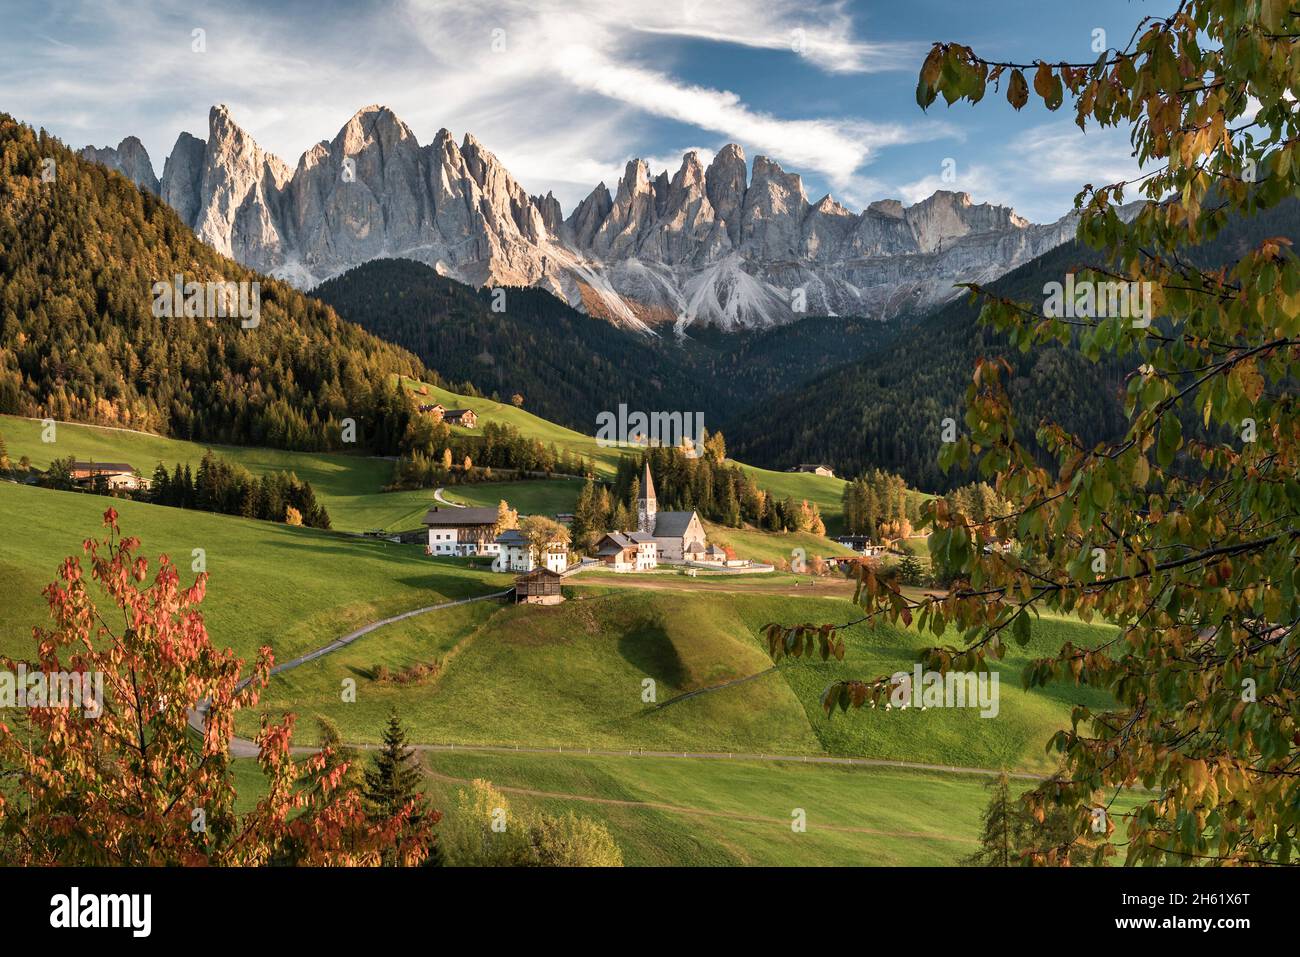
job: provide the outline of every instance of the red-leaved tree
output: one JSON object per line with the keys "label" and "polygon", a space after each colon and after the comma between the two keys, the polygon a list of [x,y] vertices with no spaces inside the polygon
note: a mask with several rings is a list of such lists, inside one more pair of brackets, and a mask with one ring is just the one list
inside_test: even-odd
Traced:
{"label": "red-leaved tree", "polygon": [[[433,849],[436,814],[418,817],[409,806],[386,820],[368,820],[356,790],[341,786],[347,766],[325,750],[296,763],[291,757],[292,714],[275,723],[264,717],[257,740],[259,764],[268,786],[251,811],[236,812],[229,743],[237,710],[254,705],[273,665],[269,647],[260,649],[249,680],[241,681],[241,662],[231,651],[214,648],[198,608],[205,594],[206,573],[183,589],[176,568],[164,554],[149,584],[149,563],[138,554],[139,539],[120,536],[115,509],[104,513],[107,538],[84,541],[91,577],[112,602],[98,608],[78,556],[65,558],[56,581],[45,589],[54,627],[35,629],[37,660],[23,663],[28,673],[97,675],[102,681],[102,707],[83,701],[66,708],[53,701],[23,709],[13,727],[0,723],[0,761],[7,781],[0,796],[0,863],[12,865],[324,865],[421,864]],[[206,702],[202,735],[190,726],[191,711]]]}

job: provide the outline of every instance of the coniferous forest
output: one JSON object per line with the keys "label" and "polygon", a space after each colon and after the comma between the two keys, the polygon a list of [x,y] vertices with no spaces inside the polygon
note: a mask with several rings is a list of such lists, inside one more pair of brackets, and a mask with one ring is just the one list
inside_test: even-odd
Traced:
{"label": "coniferous forest", "polygon": [[[0,412],[132,428],[195,440],[309,450],[350,447],[343,428],[345,419],[354,419],[356,445],[387,453],[396,452],[407,423],[389,380],[394,373],[431,378],[418,358],[346,322],[317,300],[226,259],[199,240],[165,203],[100,165],[84,161],[53,138],[0,114]],[[242,328],[238,318],[154,318],[152,285],[178,275],[188,281],[260,282],[261,312],[257,328]]]}

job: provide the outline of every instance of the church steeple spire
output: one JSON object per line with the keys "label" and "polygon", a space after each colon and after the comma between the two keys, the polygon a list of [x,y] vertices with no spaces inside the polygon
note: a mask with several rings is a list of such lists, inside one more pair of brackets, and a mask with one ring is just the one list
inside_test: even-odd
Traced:
{"label": "church steeple spire", "polygon": [[657,505],[657,500],[651,472],[646,461],[640,493],[637,503],[637,515],[638,531],[651,535],[655,533]]}

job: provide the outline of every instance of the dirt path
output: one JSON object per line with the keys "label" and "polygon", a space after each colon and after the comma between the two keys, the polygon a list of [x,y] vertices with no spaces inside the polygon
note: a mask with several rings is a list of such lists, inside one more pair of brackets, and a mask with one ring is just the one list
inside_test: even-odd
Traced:
{"label": "dirt path", "polygon": [[451,507],[461,508],[465,507],[463,504],[451,501],[443,497],[444,487],[439,487],[435,489],[433,494],[436,501],[443,505]]}
{"label": "dirt path", "polygon": [[[483,595],[445,602],[412,610],[372,622],[341,637],[320,648],[275,665],[270,672],[272,676],[291,669],[340,649],[384,626],[431,612],[466,604],[501,598],[508,594],[508,589]],[[252,741],[232,736],[230,744],[232,757],[256,757],[259,753],[257,745]],[[189,711],[189,725],[201,735],[204,729],[207,702],[203,701]],[[243,688],[252,678],[244,678],[236,688]]]}
{"label": "dirt path", "polygon": [[765,582],[752,579],[727,582],[723,580],[714,581],[701,578],[690,579],[661,576],[627,574],[616,579],[603,577],[597,578],[589,575],[574,579],[574,584],[607,585],[613,587],[668,591],[675,591],[766,594],[796,597],[851,598],[856,584],[847,580],[842,582],[833,580],[814,584],[800,584],[785,582]]}
{"label": "dirt path", "polygon": [[[670,804],[663,802],[608,798],[501,785],[494,782],[493,786],[501,792],[537,798],[570,801],[606,806],[658,810],[681,815],[718,818],[755,823],[778,825],[784,829],[790,826],[790,819]],[[970,844],[978,844],[975,839],[937,833],[880,829],[860,826],[814,823],[809,824],[811,829],[881,836],[936,840]],[[468,785],[473,781],[428,769],[429,776],[444,783]]]}

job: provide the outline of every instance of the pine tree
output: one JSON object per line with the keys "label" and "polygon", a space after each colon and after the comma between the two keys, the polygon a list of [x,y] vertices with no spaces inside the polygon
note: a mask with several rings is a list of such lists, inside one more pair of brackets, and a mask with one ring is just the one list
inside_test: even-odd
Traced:
{"label": "pine tree", "polygon": [[899,578],[904,585],[918,586],[923,583],[924,572],[920,562],[917,557],[909,552],[900,561],[898,565],[898,572]]}
{"label": "pine tree", "polygon": [[150,500],[156,504],[170,504],[170,477],[164,464],[160,460],[154,470],[150,484]]}
{"label": "pine tree", "polygon": [[415,803],[415,812],[411,821],[416,822],[427,813],[422,796],[417,788],[421,776],[414,764],[414,750],[408,747],[406,733],[394,708],[390,714],[383,738],[383,748],[374,755],[373,766],[365,771],[364,796],[373,819],[380,820],[392,817],[409,803]]}
{"label": "pine tree", "polygon": [[983,828],[980,839],[980,848],[962,861],[964,866],[987,867],[1009,867],[1018,864],[1018,846],[1022,838],[1023,826],[1022,814],[1010,795],[1008,776],[1004,771],[986,785],[992,794],[983,816]]}

